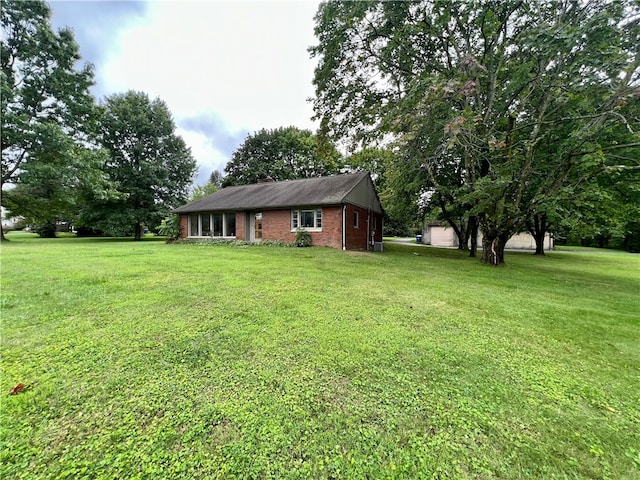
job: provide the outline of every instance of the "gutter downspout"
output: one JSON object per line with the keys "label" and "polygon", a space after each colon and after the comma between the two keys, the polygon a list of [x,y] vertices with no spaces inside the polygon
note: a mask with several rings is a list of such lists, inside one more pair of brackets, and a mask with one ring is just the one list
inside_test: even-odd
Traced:
{"label": "gutter downspout", "polygon": [[366,246],[366,251],[370,251],[371,249],[370,241],[371,223],[371,212],[370,208],[368,208],[367,215],[367,225]]}
{"label": "gutter downspout", "polygon": [[346,251],[346,206],[347,205],[343,204],[342,213],[342,249]]}

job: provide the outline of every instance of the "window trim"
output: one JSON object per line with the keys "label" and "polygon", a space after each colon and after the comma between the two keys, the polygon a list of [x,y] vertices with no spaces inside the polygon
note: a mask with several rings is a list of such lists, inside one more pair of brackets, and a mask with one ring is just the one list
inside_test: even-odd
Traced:
{"label": "window trim", "polygon": [[[291,232],[294,233],[299,230],[304,230],[310,232],[322,232],[323,214],[322,208],[318,207],[312,207],[308,208],[299,208],[291,210]],[[302,212],[312,212],[314,227],[304,227],[300,226],[302,214]]]}

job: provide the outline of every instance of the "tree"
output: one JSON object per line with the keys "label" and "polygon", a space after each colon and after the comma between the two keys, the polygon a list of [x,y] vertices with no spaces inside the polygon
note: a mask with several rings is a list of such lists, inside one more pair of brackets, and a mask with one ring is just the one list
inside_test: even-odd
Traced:
{"label": "tree", "polygon": [[188,200],[191,202],[208,195],[214,193],[222,187],[223,177],[220,171],[214,170],[210,175],[208,183],[202,185],[198,185],[194,187],[190,195]]}
{"label": "tree", "polygon": [[[55,138],[66,135],[76,143],[86,142],[95,124],[96,112],[94,101],[88,90],[93,83],[93,68],[88,64],[76,70],[76,63],[80,60],[79,49],[69,28],[54,32],[50,24],[51,13],[47,3],[38,0],[28,1],[5,0],[0,11],[2,30],[0,45],[1,83],[1,164],[0,187],[4,193],[5,185],[20,184],[22,171],[30,164],[31,178],[39,167],[35,164],[40,161],[48,162],[51,158],[45,150],[48,132],[55,132]],[[67,165],[61,164],[57,168],[65,169]]]}
{"label": "tree", "polygon": [[375,187],[384,209],[384,222],[385,232],[390,235],[405,236],[413,234],[420,214],[418,192],[414,190],[415,184],[414,179],[403,178],[401,173],[396,168],[398,160],[396,154],[391,148],[373,147],[366,147],[346,157],[345,162],[348,169],[358,171],[365,171],[370,173]]}
{"label": "tree", "polygon": [[263,129],[247,137],[244,142],[235,152],[225,168],[226,175],[223,181],[223,186],[252,184],[264,179],[270,179],[276,181],[323,176],[337,173],[342,165],[341,156],[333,144],[329,146],[322,142],[309,130],[302,130],[295,127],[287,127],[270,130]]}
{"label": "tree", "polygon": [[588,187],[582,189],[570,198],[566,198],[560,206],[559,211],[563,213],[558,222],[558,229],[561,233],[570,243],[603,248],[612,247],[638,251],[638,246],[634,247],[634,237],[639,242],[638,220],[640,216],[640,171],[628,170],[607,172],[590,181]]}
{"label": "tree", "polygon": [[206,184],[195,186],[189,196],[188,201],[191,202],[204,197],[213,193],[219,190],[218,186],[212,183],[206,183]]}
{"label": "tree", "polygon": [[141,238],[143,227],[157,227],[169,212],[184,202],[196,168],[196,163],[183,139],[175,133],[176,126],[165,103],[159,99],[151,100],[145,93],[130,91],[123,94],[115,94],[105,99],[105,112],[100,125],[102,144],[111,153],[103,169],[125,198],[103,201],[95,199],[85,213],[85,224],[118,234],[133,234],[136,241]]}
{"label": "tree", "polygon": [[[321,5],[316,16],[316,34],[320,43],[310,50],[319,60],[314,81],[316,88],[315,112],[333,138],[349,137],[355,142],[391,134],[407,157],[417,159],[420,171],[426,172],[435,199],[446,192],[450,203],[464,208],[476,220],[483,233],[483,262],[494,265],[504,263],[504,243],[568,187],[574,188],[611,166],[612,152],[638,144],[638,118],[630,113],[639,96],[639,30],[640,8],[636,3],[617,1],[572,2],[542,1],[538,2],[426,1],[416,2],[328,2]],[[608,133],[622,126],[633,133],[631,141],[623,146]],[[458,180],[441,184],[442,170],[457,172]]]}
{"label": "tree", "polygon": [[52,123],[37,126],[39,138],[30,152],[29,161],[23,163],[19,177],[20,181],[15,187],[4,192],[3,201],[13,216],[24,216],[27,223],[36,226],[41,237],[55,237],[58,222],[73,222],[78,212],[78,206],[84,203],[87,195],[108,197],[112,194],[109,183],[100,168],[106,155],[105,151],[93,150],[77,144],[56,125]]}
{"label": "tree", "polygon": [[210,175],[208,183],[215,186],[215,187],[220,188],[222,185],[224,178],[223,173],[218,170],[213,170]]}

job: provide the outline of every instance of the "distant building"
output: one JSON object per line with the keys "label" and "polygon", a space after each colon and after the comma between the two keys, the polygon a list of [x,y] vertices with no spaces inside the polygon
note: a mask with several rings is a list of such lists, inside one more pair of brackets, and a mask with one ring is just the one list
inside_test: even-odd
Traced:
{"label": "distant building", "polygon": [[13,229],[17,223],[24,220],[24,217],[21,216],[7,217],[7,212],[5,208],[1,206],[1,221],[3,229]]}
{"label": "distant building", "polygon": [[[434,246],[451,247],[458,247],[458,238],[453,228],[438,222],[433,222],[424,226],[423,232],[422,243],[429,244]],[[511,237],[506,244],[505,249],[527,249],[536,250],[535,239],[528,232],[522,232]],[[544,244],[544,250],[552,250],[554,247],[552,236],[546,232]],[[482,247],[482,232],[478,232],[477,246]]]}

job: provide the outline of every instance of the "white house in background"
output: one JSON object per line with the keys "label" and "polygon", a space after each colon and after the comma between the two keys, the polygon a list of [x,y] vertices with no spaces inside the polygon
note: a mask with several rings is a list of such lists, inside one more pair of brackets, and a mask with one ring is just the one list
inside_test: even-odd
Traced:
{"label": "white house in background", "polygon": [[1,224],[3,229],[9,229],[13,228],[16,223],[24,219],[25,218],[20,216],[14,217],[10,217],[8,218],[6,217],[7,211],[4,207],[1,207]]}
{"label": "white house in background", "polygon": [[[445,247],[458,247],[458,238],[453,228],[437,222],[424,225],[423,230],[422,242],[429,245]],[[527,249],[536,250],[535,239],[528,233],[524,232],[515,235],[510,238],[505,247],[507,249]],[[544,243],[544,250],[551,250],[554,248],[553,239],[549,233],[546,233]],[[482,247],[482,233],[479,231],[477,242],[478,246]]]}

